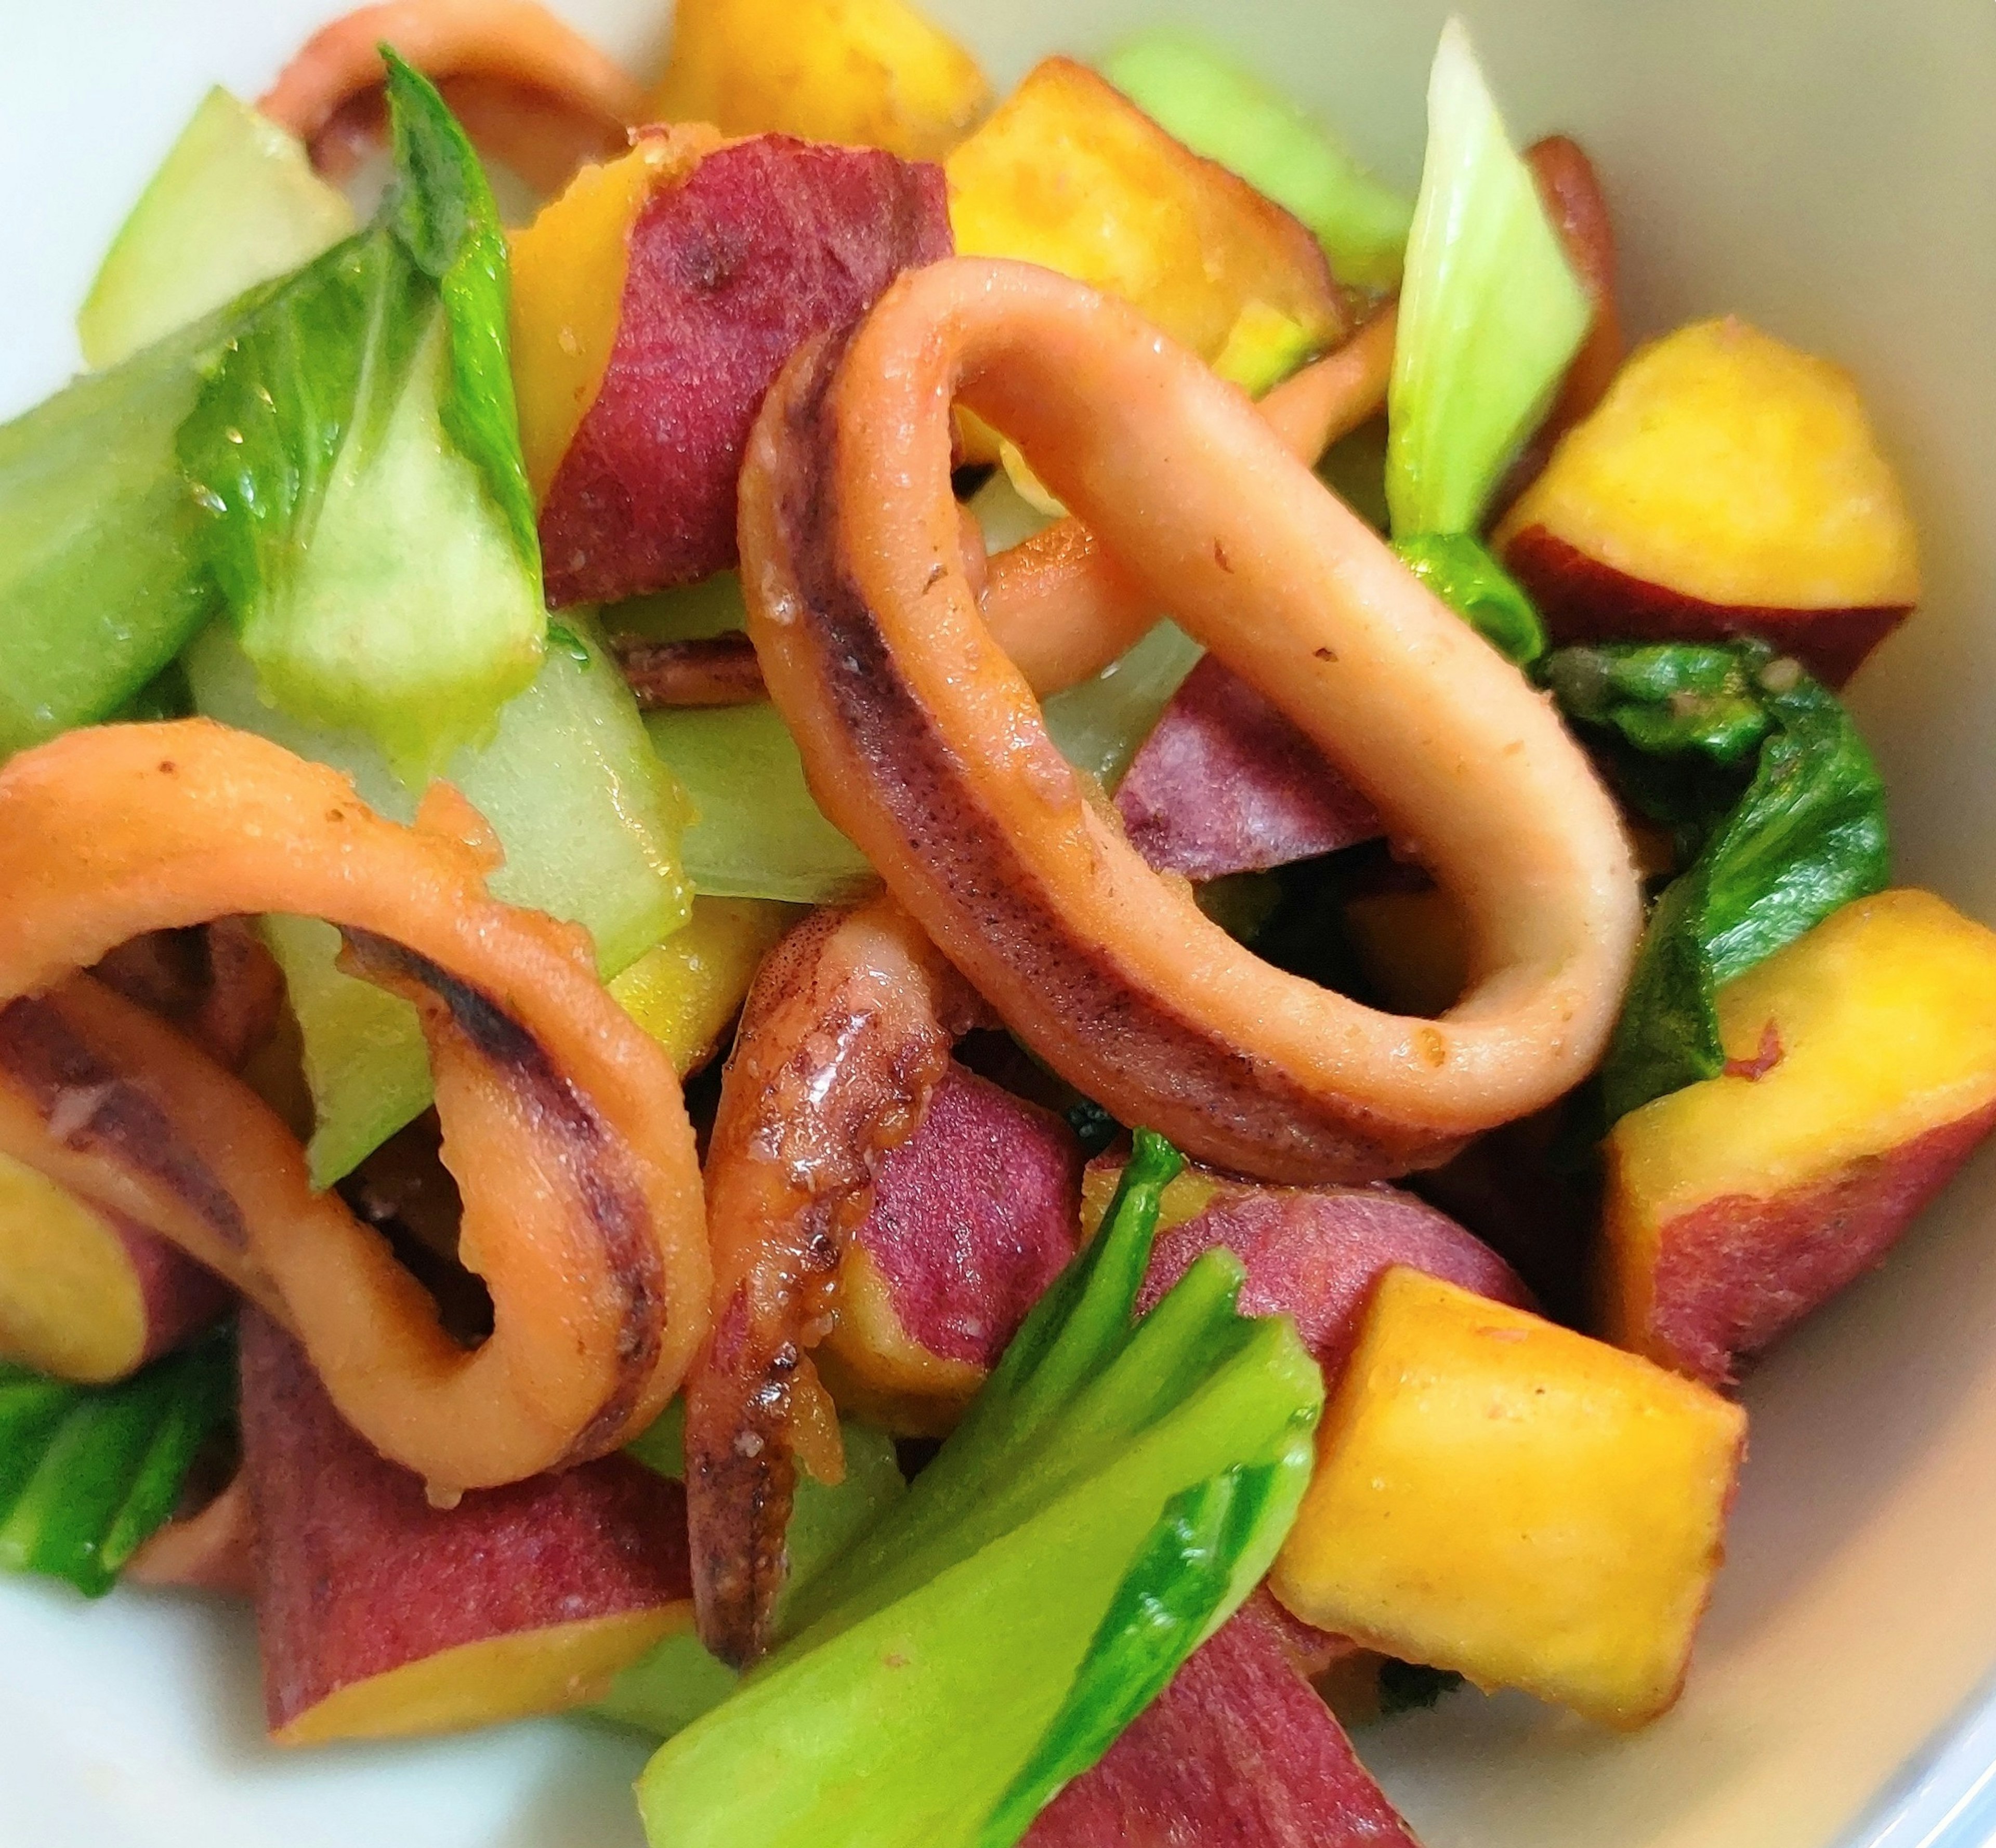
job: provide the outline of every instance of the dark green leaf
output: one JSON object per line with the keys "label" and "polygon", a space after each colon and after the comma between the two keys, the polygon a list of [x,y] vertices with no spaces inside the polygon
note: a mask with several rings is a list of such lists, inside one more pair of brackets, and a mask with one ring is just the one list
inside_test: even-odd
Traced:
{"label": "dark green leaf", "polygon": [[1547,643],[1543,622],[1526,594],[1478,539],[1468,532],[1423,534],[1394,540],[1393,549],[1417,577],[1497,650],[1516,665],[1527,666],[1543,654]]}
{"label": "dark green leaf", "polygon": [[1090,1768],[1165,1686],[1224,1612],[1238,1561],[1280,1491],[1280,1471],[1273,1465],[1232,1469],[1174,1495],[1120,1584],[1057,1717],[986,1822],[983,1848],[1010,1848],[1064,1784]]}
{"label": "dark green leaf", "polygon": [[0,1568],[60,1578],[91,1597],[107,1592],[138,1547],[172,1516],[191,1467],[205,1444],[231,1414],[234,1395],[233,1343],[226,1333],[219,1332],[115,1385],[93,1388],[47,1380],[16,1368],[0,1369]]}
{"label": "dark green leaf", "polygon": [[538,574],[539,556],[535,508],[521,450],[510,354],[510,272],[505,239],[489,182],[468,139],[432,84],[384,43],[380,49],[387,70],[387,91],[397,178],[384,205],[384,216],[418,268],[438,286],[449,329],[453,383],[442,405],[444,425],[462,453],[483,470],[489,491],[507,518],[525,563]]}
{"label": "dark green leaf", "polygon": [[373,738],[411,787],[426,783],[458,748],[489,735],[500,706],[527,687],[540,662],[545,618],[508,360],[505,253],[486,182],[470,147],[429,84],[391,57],[390,105],[399,172],[377,222],[281,284],[226,346],[178,435],[177,455],[205,520],[200,540],[267,700],[296,720]]}
{"label": "dark green leaf", "polygon": [[1378,1678],[1379,1714],[1383,1718],[1410,1711],[1432,1709],[1444,1695],[1461,1687],[1464,1678],[1458,1673],[1389,1658],[1381,1663]]}
{"label": "dark green leaf", "polygon": [[1757,642],[1727,644],[1614,645],[1562,651],[1548,662],[1545,677],[1572,718],[1609,732],[1625,750],[1616,762],[1660,766],[1675,777],[1640,782],[1636,798],[1647,812],[1678,823],[1696,850],[1691,864],[1661,894],[1650,920],[1601,1080],[1608,1121],[1679,1087],[1719,1075],[1726,1064],[1716,1009],[1716,990],[1848,903],[1884,888],[1891,872],[1882,784],[1869,752],[1840,702],[1798,667]]}

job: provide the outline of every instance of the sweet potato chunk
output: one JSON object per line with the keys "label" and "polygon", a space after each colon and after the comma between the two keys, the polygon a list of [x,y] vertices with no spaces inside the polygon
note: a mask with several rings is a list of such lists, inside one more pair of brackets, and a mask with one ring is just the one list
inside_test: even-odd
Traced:
{"label": "sweet potato chunk", "polygon": [[987,107],[990,94],[983,72],[968,52],[902,0],[679,0],[675,9],[670,60],[649,108],[659,119],[711,122],[729,136],[776,132],[816,141],[880,148],[909,159],[938,160],[962,138]]}
{"label": "sweet potato chunk", "polygon": [[244,1460],[258,1540],[256,1601],[270,1733],[284,1746],[448,1731],[566,1709],[599,1698],[615,1674],[667,1633],[693,1621],[683,1487],[621,1455],[497,1489],[469,1492],[450,1509],[432,1507],[418,1478],[383,1461],[340,1420],[300,1348],[268,1319],[250,1312],[242,1335]]}
{"label": "sweet potato chunk", "polygon": [[1074,1254],[1078,1240],[1082,1157],[1072,1131],[1051,1113],[953,1064],[936,1089],[916,1134],[884,1156],[876,1174],[870,1211],[851,1240],[838,1275],[837,1324],[814,1355],[840,1406],[906,1434],[942,1434],[951,1428],[1035,1302]]}
{"label": "sweet potato chunk", "polygon": [[1351,329],[1351,308],[1330,273],[1320,244],[1304,225],[1227,170],[1192,153],[1101,78],[1069,59],[1044,60],[948,160],[951,218],[960,252],[1021,259],[1057,270],[1128,301],[1172,336],[1213,363],[1234,342],[1261,373],[1271,339],[1291,346],[1290,364],[1340,342]]}
{"label": "sweet potato chunk", "polygon": [[1691,1376],[1716,1383],[1876,1262],[1996,1121],[1996,935],[1927,893],[1901,890],[1853,903],[1721,989],[1717,1003],[1731,1071],[1656,1100],[1620,1120],[1608,1140],[1603,1313],[1609,1337]]}
{"label": "sweet potato chunk", "polygon": [[688,921],[611,982],[610,991],[636,1021],[668,1048],[683,1078],[704,1066],[715,1055],[741,1008],[762,958],[797,918],[796,908],[769,901],[700,896],[694,900]]}
{"label": "sweet potato chunk", "polygon": [[1025,1848],[1189,1848],[1190,1844],[1237,1844],[1238,1848],[1419,1848],[1412,1835],[1359,1762],[1335,1716],[1302,1676],[1287,1646],[1279,1615],[1258,1595],[1186,1660],[1166,1688],[1094,1767],[1064,1788],[1024,1836]]}
{"label": "sweet potato chunk", "polygon": [[[688,163],[687,141],[674,136],[648,167],[638,157],[583,174],[521,239],[531,278],[515,315],[516,360],[532,470],[548,480],[539,520],[548,594],[553,605],[611,601],[697,580],[735,563],[735,481],[748,431],[769,384],[795,348],[812,334],[849,323],[903,269],[947,256],[951,249],[942,174],[876,150],[840,148],[765,135],[720,146]],[[607,344],[599,301],[617,304]]]}
{"label": "sweet potato chunk", "polygon": [[87,1203],[37,1170],[0,1154],[0,1358],[57,1377],[91,1385],[120,1379],[217,1320],[227,1305],[229,1293],[219,1280],[156,1234]]}
{"label": "sweet potato chunk", "polygon": [[1496,535],[1506,563],[1533,596],[1556,640],[1715,638],[1750,632],[1798,656],[1824,680],[1839,685],[1918,601],[1919,578],[1915,535],[1897,479],[1881,453],[1853,380],[1837,367],[1791,348],[1734,318],[1691,325],[1641,350],[1624,367],[1598,409],[1562,439],[1545,470],[1507,514]]}
{"label": "sweet potato chunk", "polygon": [[1351,1361],[1326,1410],[1315,1477],[1270,1581],[1277,1597],[1303,1619],[1399,1657],[1460,1671],[1479,1685],[1519,1687],[1616,1726],[1640,1725],[1669,1707],[1681,1687],[1694,1633],[1721,1557],[1723,1523],[1744,1441],[1745,1414],[1715,1393],[1633,1356],[1416,1272],[1395,1268],[1381,1278]]}
{"label": "sweet potato chunk", "polygon": [[1116,804],[1130,840],[1153,866],[1205,881],[1238,872],[1266,870],[1340,848],[1377,835],[1382,824],[1370,801],[1355,789],[1288,718],[1216,658],[1208,655],[1193,668],[1137,753],[1116,793]]}

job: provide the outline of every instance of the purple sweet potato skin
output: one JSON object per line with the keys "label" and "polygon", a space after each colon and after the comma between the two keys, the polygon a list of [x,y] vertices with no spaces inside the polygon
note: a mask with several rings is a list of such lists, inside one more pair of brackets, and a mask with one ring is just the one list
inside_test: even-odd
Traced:
{"label": "purple sweet potato skin", "polygon": [[1114,798],[1129,838],[1153,866],[1200,882],[1241,872],[1266,870],[1342,848],[1378,835],[1382,825],[1370,801],[1350,783],[1289,718],[1216,658],[1208,655],[1189,674],[1130,766]]}
{"label": "purple sweet potato skin", "polygon": [[1298,1671],[1260,1596],[1251,1600],[1185,1663],[1168,1686],[1093,1768],[1068,1785],[1041,1815],[1024,1839],[1027,1848],[1419,1848],[1417,1843],[1355,1757],[1339,1722]]}
{"label": "purple sweet potato skin", "polygon": [[677,1603],[691,1598],[684,1488],[620,1454],[501,1488],[470,1492],[451,1510],[432,1508],[418,1478],[383,1460],[341,1420],[298,1344],[258,1311],[245,1309],[240,1333],[244,1463],[257,1536],[256,1605],[268,1725],[276,1733],[339,1688],[463,1644],[563,1623]]}
{"label": "purple sweet potato skin", "polygon": [[1304,1342],[1334,1383],[1349,1354],[1367,1296],[1380,1273],[1395,1264],[1416,1268],[1500,1302],[1531,1307],[1531,1294],[1504,1260],[1447,1216],[1411,1195],[1382,1186],[1315,1189],[1248,1188],[1223,1191],[1207,1210],[1159,1234],[1138,1306],[1148,1311],[1206,1250],[1223,1245],[1241,1259],[1247,1272],[1238,1306],[1247,1315],[1292,1315]]}
{"label": "purple sweet potato skin", "polygon": [[553,606],[620,599],[700,580],[736,563],[736,483],[749,430],[767,389],[794,349],[814,334],[845,326],[862,313],[901,270],[945,258],[953,250],[942,170],[874,150],[837,147],[765,134],[721,147],[649,201],[632,228],[620,322],[604,378],[552,481],[539,521],[547,594]]}
{"label": "purple sweet potato skin", "polygon": [[993,1365],[1031,1307],[1074,1254],[1078,1243],[1082,1156],[1074,1133],[1060,1117],[951,1062],[914,1135],[885,1155],[876,1174],[872,1210],[855,1236],[886,1279],[904,1332],[932,1352],[986,1369]]}

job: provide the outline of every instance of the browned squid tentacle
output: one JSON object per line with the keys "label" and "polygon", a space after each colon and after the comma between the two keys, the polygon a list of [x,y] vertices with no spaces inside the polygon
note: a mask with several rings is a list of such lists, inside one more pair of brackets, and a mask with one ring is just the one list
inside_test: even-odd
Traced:
{"label": "browned squid tentacle", "polygon": [[[797,738],[814,796],[952,962],[1045,1062],[1125,1121],[1149,1124],[1213,1165],[1287,1182],[1379,1179],[1444,1159],[1468,1136],[1543,1106],[1585,1075],[1605,1045],[1641,927],[1639,886],[1613,804],[1552,710],[1521,675],[1418,583],[1378,538],[1297,462],[1245,399],[1125,307],[1050,272],[1017,263],[958,258],[903,277],[849,336],[803,349],[766,400],[742,477],[741,539],[750,628],[771,693]],[[959,391],[972,409],[1018,440],[1030,463],[1161,607],[1278,706],[1372,799],[1396,839],[1457,896],[1472,933],[1472,982],[1462,1001],[1433,1020],[1382,1014],[1260,962],[1151,871],[1095,806],[1048,737],[1027,680],[996,645],[965,576],[949,479],[951,404]]]}
{"label": "browned squid tentacle", "polygon": [[807,1351],[827,1327],[821,1320],[847,1234],[864,1218],[878,1158],[914,1130],[955,1042],[977,1013],[975,997],[921,932],[890,901],[881,899],[852,911],[821,910],[796,927],[765,961],[750,993],[725,1075],[707,1161],[708,1220],[714,1274],[713,1333],[687,1383],[686,1457],[696,1606],[702,1640],[726,1661],[747,1663],[766,1647],[770,1613],[786,1572],[784,1543],[803,1423],[816,1419],[837,1442]]}
{"label": "browned squid tentacle", "polygon": [[[670,1060],[602,989],[583,932],[491,900],[484,883],[492,862],[482,822],[446,785],[434,787],[413,830],[374,815],[338,774],[244,733],[194,721],[78,731],[12,759],[0,778],[0,1148],[176,1242],[298,1331],[344,1416],[385,1455],[426,1477],[439,1494],[509,1481],[604,1453],[649,1423],[673,1393],[706,1331],[710,1278],[695,1148]],[[468,1352],[441,1327],[432,1300],[335,1194],[315,1192],[296,1138],[253,1092],[157,1018],[74,970],[132,935],[245,912],[300,912],[339,924],[356,970],[415,1002],[431,1048],[446,1158],[464,1194],[459,1255],[490,1289],[495,1332]]]}

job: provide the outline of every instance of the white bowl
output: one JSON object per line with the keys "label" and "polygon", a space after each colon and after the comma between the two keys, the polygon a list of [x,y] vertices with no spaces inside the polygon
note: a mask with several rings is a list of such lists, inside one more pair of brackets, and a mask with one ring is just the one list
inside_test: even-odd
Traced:
{"label": "white bowl", "polygon": [[[1602,167],[1624,243],[1628,306],[1639,331],[1729,310],[1853,368],[1906,478],[1926,541],[1928,604],[1860,678],[1853,698],[1890,776],[1901,876],[1996,921],[1996,782],[1986,761],[1996,689],[1996,6],[1976,0],[1464,0],[1464,7],[1519,139],[1560,128],[1579,135]],[[1783,1347],[1750,1384],[1753,1446],[1723,1574],[1683,1703],[1643,1735],[1616,1739],[1517,1698],[1454,1697],[1432,1714],[1365,1730],[1358,1746],[1430,1848],[1969,1848],[1996,1835],[1996,1162],[1986,1151],[1890,1261]],[[0,1584],[0,1843],[20,1848],[143,1842],[152,1847],[616,1848],[641,1840],[625,1786],[645,1755],[634,1740],[557,1722],[439,1743],[281,1758],[262,1744],[247,1620],[201,1602],[125,1593],[88,1609],[54,1587]],[[253,97],[331,4],[318,0],[5,0],[8,53],[0,62],[0,414],[52,390],[77,363],[69,321],[108,236],[205,86],[218,79]],[[1411,184],[1420,154],[1422,78],[1446,5],[1438,0],[927,0],[1009,83],[1046,50],[1089,53],[1161,15],[1196,19],[1334,120],[1382,170]],[[652,0],[570,0],[563,9],[638,71],[655,69],[666,22]]]}

